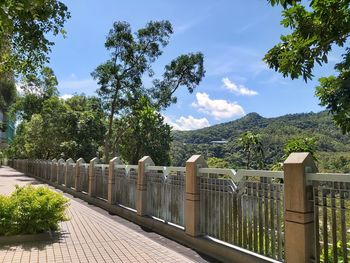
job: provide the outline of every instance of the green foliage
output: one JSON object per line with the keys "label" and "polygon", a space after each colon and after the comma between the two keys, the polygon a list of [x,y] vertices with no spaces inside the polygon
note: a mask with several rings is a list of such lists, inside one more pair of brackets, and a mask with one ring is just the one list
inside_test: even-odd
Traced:
{"label": "green foliage", "polygon": [[323,171],[324,172],[331,172],[350,173],[350,153],[348,152],[319,152],[317,153],[318,159],[318,164],[319,170]]}
{"label": "green foliage", "polygon": [[7,76],[7,74],[0,74],[0,109],[3,113],[7,111],[15,100],[16,98],[16,88],[14,79],[11,77]]}
{"label": "green foliage", "polygon": [[[251,113],[237,120],[193,131],[174,131],[173,136],[174,140],[172,144],[171,155],[172,165],[178,165],[183,166],[188,158],[194,154],[201,154],[207,158],[210,157],[222,158],[230,164],[230,167],[237,169],[246,167],[246,156],[243,148],[239,141],[239,137],[245,132],[252,131],[261,135],[261,140],[264,150],[264,160],[266,168],[270,169],[274,164],[284,161],[284,148],[288,141],[293,138],[300,137],[317,138],[315,149],[318,161],[319,170],[327,172],[341,172],[347,170],[348,165],[341,167],[341,159],[345,158],[350,160],[350,136],[342,134],[340,130],[334,125],[332,119],[327,111],[317,113],[291,114],[275,118],[264,118],[255,113]],[[220,145],[210,143],[215,140],[228,140],[228,143]],[[251,163],[251,167],[256,168],[260,168],[254,159]],[[275,168],[280,170],[280,166],[278,163]]]}
{"label": "green foliage", "polygon": [[[281,42],[275,46],[265,55],[264,60],[270,67],[283,74],[284,77],[290,76],[293,79],[302,76],[305,81],[313,77],[312,72],[316,63],[320,65],[328,62],[328,55],[334,46],[344,47],[350,35],[350,9],[348,0],[326,0],[308,1],[310,6],[306,6],[302,1],[290,0],[270,0],[271,5],[280,4],[285,8],[282,12],[283,19],[281,23],[285,28],[289,28],[292,32],[290,34],[281,36]],[[344,133],[350,132],[350,94],[349,90],[350,84],[350,50],[347,46],[346,51],[343,55],[343,60],[334,67],[339,75],[320,78],[320,84],[316,90],[316,94],[320,99],[321,105],[325,106],[334,115],[334,120]]]}
{"label": "green foliage", "polygon": [[[316,95],[319,97],[321,105],[326,107],[333,115],[334,119],[337,124],[341,129],[344,134],[350,132],[350,105],[349,101],[350,97],[350,70],[348,65],[343,69],[339,69],[340,64],[338,64],[339,75],[337,77],[333,76],[321,78],[319,79],[320,85],[316,89]],[[350,55],[348,59],[350,63]]]}
{"label": "green foliage", "polygon": [[39,113],[31,115],[30,120],[24,120],[19,126],[15,137],[8,150],[9,157],[41,159],[49,159],[58,158],[63,151],[66,156],[76,159],[82,157],[86,160],[89,160],[95,156],[98,148],[102,143],[105,132],[104,114],[100,100],[94,97],[86,97],[82,95],[76,95],[69,99],[65,100],[60,99],[56,96],[51,97],[43,101]]}
{"label": "green foliage", "polygon": [[52,69],[47,67],[43,67],[38,75],[31,74],[23,78],[21,88],[23,94],[17,97],[16,102],[12,106],[11,111],[11,115],[16,115],[18,119],[30,121],[31,117],[35,114],[39,114],[42,110],[44,102],[49,99],[55,96],[58,96],[58,92],[57,88],[58,82],[56,77]]}
{"label": "green foliage", "polygon": [[173,95],[180,86],[186,87],[191,94],[200,82],[204,76],[205,71],[204,70],[203,62],[204,58],[202,53],[197,53],[195,54],[181,55],[175,59],[165,66],[165,72],[163,75],[163,80],[156,79],[153,82],[154,87],[151,90],[152,97],[155,101],[156,107],[165,109],[173,103],[177,103],[177,98]]}
{"label": "green foliage", "polygon": [[117,141],[121,156],[125,160],[130,164],[137,164],[139,159],[146,155],[151,157],[154,162],[158,165],[169,165],[170,161],[169,151],[172,138],[170,134],[171,129],[169,125],[163,123],[164,117],[153,108],[147,98],[142,97],[138,103],[134,106],[131,114],[126,116],[118,122],[118,128],[119,126]]}
{"label": "green foliage", "polygon": [[16,186],[16,190],[9,196],[0,195],[0,235],[6,235],[29,234],[40,233],[49,230],[57,230],[59,226],[58,223],[62,221],[69,220],[65,214],[68,204],[68,199],[46,187],[41,187],[35,188],[31,186],[20,187]]}
{"label": "green foliage", "polygon": [[240,136],[239,141],[243,148],[244,154],[246,158],[246,169],[249,169],[251,164],[252,159],[255,159],[258,164],[259,168],[262,168],[264,165],[264,151],[262,142],[260,134],[255,133],[251,131],[246,131]]}
{"label": "green foliage", "polygon": [[314,160],[316,160],[315,153],[316,155],[316,147],[317,139],[312,137],[297,137],[295,138],[291,138],[287,143],[284,148],[284,152],[285,154],[284,159],[288,157],[291,153],[296,152],[310,152]]}
{"label": "green foliage", "polygon": [[[332,245],[328,247],[328,259],[329,260],[325,261],[325,253],[324,249],[321,250],[320,261],[320,262],[335,263],[342,263],[346,262],[344,259],[343,254],[344,256],[343,247],[343,243],[342,241],[338,241],[336,244],[336,248]],[[337,261],[334,261],[333,255],[336,250],[337,256],[338,256]],[[347,242],[346,247],[350,247],[350,242]]]}
{"label": "green foliage", "polygon": [[64,35],[63,25],[70,16],[66,6],[62,2],[55,0],[6,0],[1,2],[0,7],[0,73],[7,72],[11,72],[20,73],[24,75],[34,72],[48,62],[48,54],[51,50],[51,47],[54,43],[48,39],[48,34],[55,35],[60,33]]}
{"label": "green foliage", "polygon": [[104,154],[104,158],[108,160],[110,154],[120,149],[110,149],[119,145],[112,142],[112,138],[119,135],[112,132],[118,129],[112,125],[128,116],[136,115],[130,112],[141,97],[146,97],[151,102],[153,107],[157,110],[163,109],[176,101],[174,94],[179,87],[186,87],[191,93],[199,83],[204,75],[203,62],[203,57],[202,53],[182,55],[172,61],[165,67],[165,71],[161,79],[153,79],[153,87],[146,88],[143,84],[143,76],[153,77],[154,73],[152,69],[152,65],[162,54],[162,49],[169,43],[170,35],[173,33],[170,21],[150,21],[145,27],[140,29],[133,33],[129,24],[125,22],[115,22],[107,37],[105,46],[110,53],[110,59],[98,66],[92,74],[93,78],[97,80],[100,87],[97,91],[103,102],[105,108],[108,113],[108,131],[105,139]]}
{"label": "green foliage", "polygon": [[211,157],[210,156],[207,160],[207,164],[209,168],[231,168],[229,163],[225,160],[221,158]]}

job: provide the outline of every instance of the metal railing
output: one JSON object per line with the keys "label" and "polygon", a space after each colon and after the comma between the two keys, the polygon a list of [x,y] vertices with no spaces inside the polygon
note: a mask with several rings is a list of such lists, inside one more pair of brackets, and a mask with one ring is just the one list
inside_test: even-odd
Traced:
{"label": "metal railing", "polygon": [[59,161],[58,159],[57,166],[57,182],[59,185],[63,185],[64,183],[65,166],[65,164],[64,160],[60,159]]}
{"label": "metal railing", "polygon": [[71,188],[75,188],[76,171],[76,164],[74,163],[68,163],[66,169],[67,169],[66,173],[67,179],[67,183],[66,187]]}
{"label": "metal railing", "polygon": [[146,170],[147,190],[147,209],[149,215],[180,226],[184,227],[184,203],[185,187],[184,189],[185,181],[185,167],[173,167],[151,166],[147,166]]}
{"label": "metal railing", "polygon": [[105,164],[95,164],[94,167],[94,171],[96,190],[96,196],[107,200],[108,198],[108,182],[109,170],[109,166]]}
{"label": "metal railing", "polygon": [[306,177],[308,184],[312,186],[313,192],[314,219],[315,221],[315,248],[316,262],[349,262],[350,252],[350,183],[350,174],[308,173]]}
{"label": "metal railing", "polygon": [[80,188],[82,192],[88,193],[89,189],[89,164],[87,163],[82,163],[79,168],[80,174]]}
{"label": "metal railing", "polygon": [[115,192],[114,194],[116,203],[125,207],[130,208],[136,210],[136,197],[138,169],[138,165],[116,165],[114,169],[115,177]]}
{"label": "metal railing", "polygon": [[284,242],[284,198],[283,172],[240,170],[238,172],[228,169],[199,168],[200,182],[200,227],[203,234],[217,239],[249,250],[278,260],[283,260]]}

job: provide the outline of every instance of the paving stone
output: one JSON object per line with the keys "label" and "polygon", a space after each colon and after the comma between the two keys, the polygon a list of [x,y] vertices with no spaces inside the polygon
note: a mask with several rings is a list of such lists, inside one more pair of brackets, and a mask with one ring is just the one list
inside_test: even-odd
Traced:
{"label": "paving stone", "polygon": [[[68,211],[69,221],[60,223],[60,231],[53,241],[47,242],[24,243],[19,245],[4,246],[0,246],[0,263],[29,262],[75,262],[171,262],[208,262],[195,252],[175,242],[155,234],[144,231],[138,226],[119,217],[110,215],[105,211],[96,207],[87,204],[83,201],[64,194],[70,198],[70,205]],[[8,167],[4,167],[0,169],[0,194],[9,194],[15,189],[14,184],[23,185],[28,184],[41,185],[39,182],[16,171]]]}

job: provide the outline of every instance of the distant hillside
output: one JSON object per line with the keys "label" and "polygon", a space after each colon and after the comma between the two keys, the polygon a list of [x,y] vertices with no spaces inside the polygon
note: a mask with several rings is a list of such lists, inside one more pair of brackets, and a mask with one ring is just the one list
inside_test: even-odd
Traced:
{"label": "distant hillside", "polygon": [[[326,111],[316,113],[290,114],[274,118],[265,118],[256,113],[251,113],[237,120],[197,130],[189,131],[174,131],[173,134],[174,141],[172,149],[172,157],[174,165],[180,165],[192,154],[203,154],[209,157],[223,158],[233,167],[239,167],[244,165],[242,150],[237,140],[241,134],[249,130],[256,132],[262,135],[266,156],[266,164],[269,166],[276,162],[281,161],[283,154],[283,148],[285,144],[290,138],[302,135],[316,137],[318,141],[317,146],[320,166],[324,170],[335,170],[327,162],[335,162],[340,160],[328,160],[331,158],[340,159],[345,163],[348,157],[350,162],[350,136],[342,134],[340,130],[334,124],[331,115]],[[227,140],[229,142],[224,145],[212,144],[211,141]]]}

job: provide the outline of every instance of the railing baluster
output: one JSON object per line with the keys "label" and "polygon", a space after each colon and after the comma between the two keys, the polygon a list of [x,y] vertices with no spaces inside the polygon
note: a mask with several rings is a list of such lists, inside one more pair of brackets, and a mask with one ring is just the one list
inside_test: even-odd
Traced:
{"label": "railing baluster", "polygon": [[322,225],[323,229],[323,244],[324,258],[325,262],[328,262],[329,258],[328,257],[328,230],[327,209],[327,191],[328,190],[324,189],[322,191],[322,203],[323,221]]}
{"label": "railing baluster", "polygon": [[333,260],[334,262],[338,262],[337,247],[337,230],[336,211],[336,206],[335,197],[336,199],[335,192],[335,182],[332,182],[332,188],[334,188],[330,190],[331,196],[331,218],[332,226],[331,224],[332,234],[332,242]]}
{"label": "railing baluster", "polygon": [[341,234],[342,244],[342,255],[344,263],[347,263],[348,261],[348,253],[347,248],[348,250],[347,243],[347,234],[346,217],[346,212],[345,199],[346,201],[345,195],[346,183],[340,183],[340,205],[341,217],[340,215],[341,221],[341,230],[342,236]]}
{"label": "railing baluster", "polygon": [[275,218],[275,197],[273,185],[274,184],[270,183],[270,214],[271,230],[270,228],[271,236],[271,247],[270,245],[271,251],[271,255],[274,259],[276,255],[275,250],[275,229],[276,231],[274,222]]}
{"label": "railing baluster", "polygon": [[254,235],[254,248],[253,248],[255,252],[258,252],[258,233],[257,220],[258,214],[257,216],[258,198],[258,183],[256,182],[254,182],[252,186],[253,192],[253,225],[254,231],[253,229]]}

